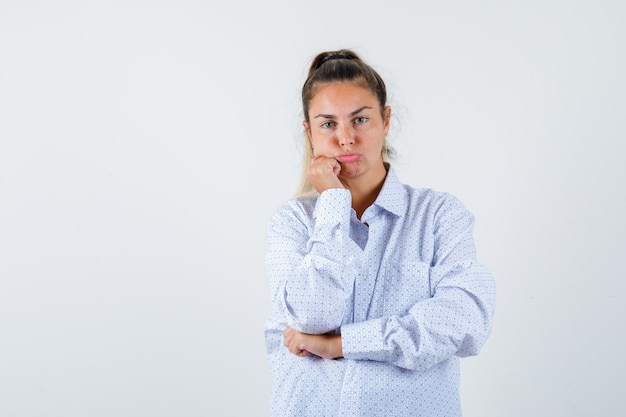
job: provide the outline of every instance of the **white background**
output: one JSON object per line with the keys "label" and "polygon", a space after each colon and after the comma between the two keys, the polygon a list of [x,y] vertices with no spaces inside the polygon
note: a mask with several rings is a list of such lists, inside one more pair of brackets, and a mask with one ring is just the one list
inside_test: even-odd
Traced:
{"label": "white background", "polygon": [[626,4],[621,1],[522,0],[516,1],[242,1],[0,1],[0,417],[168,416],[267,416],[271,381],[265,357],[262,329],[271,307],[263,270],[265,227],[269,215],[296,190],[300,158],[300,89],[310,58],[324,50],[353,47],[387,79],[394,114],[392,140],[399,154],[394,166],[404,183],[452,192],[475,214],[478,255],[498,279],[498,303],[493,333],[480,356],[462,360],[462,394],[466,417],[608,416],[626,414],[623,398],[625,366],[626,214]]}

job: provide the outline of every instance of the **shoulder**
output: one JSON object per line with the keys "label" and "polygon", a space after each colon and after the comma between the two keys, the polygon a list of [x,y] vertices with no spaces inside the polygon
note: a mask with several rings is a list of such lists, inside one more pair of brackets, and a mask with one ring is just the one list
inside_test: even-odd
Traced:
{"label": "shoulder", "polygon": [[431,188],[415,187],[401,182],[395,173],[393,169],[390,168],[378,202],[389,211],[399,216],[408,216],[409,221],[428,222],[434,222],[443,217],[455,216],[469,214],[464,206],[458,198],[450,193]]}
{"label": "shoulder", "polygon": [[434,215],[436,215],[451,211],[466,211],[466,209],[462,202],[454,195],[448,192],[438,190],[430,188],[416,188],[409,185],[403,185],[408,196],[410,206],[414,208],[421,208]]}

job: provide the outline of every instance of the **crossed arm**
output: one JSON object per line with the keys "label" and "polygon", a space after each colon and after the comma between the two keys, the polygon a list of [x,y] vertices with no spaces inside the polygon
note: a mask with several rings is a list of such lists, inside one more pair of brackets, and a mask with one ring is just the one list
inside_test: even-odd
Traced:
{"label": "crossed arm", "polygon": [[284,339],[284,344],[292,354],[303,357],[312,354],[327,359],[333,359],[343,357],[341,338],[341,334],[332,334],[314,335],[302,333],[295,330],[288,326],[283,333]]}
{"label": "crossed arm", "polygon": [[[266,262],[274,307],[284,318],[283,344],[294,355],[305,357],[310,354],[325,358],[346,357],[353,360],[371,360],[390,363],[407,369],[425,369],[453,355],[461,357],[477,354],[489,334],[495,303],[495,284],[489,271],[476,261],[472,235],[473,218],[456,200],[448,197],[440,204],[436,204],[437,211],[433,214],[434,264],[428,271],[432,297],[417,301],[405,314],[381,317],[353,323],[342,323],[357,272],[348,263],[360,254],[360,248],[347,236],[349,196],[339,191],[320,195],[313,220],[308,219],[310,207],[291,204],[274,217],[269,229],[269,249]],[[341,335],[334,332],[340,325]],[[322,204],[324,210],[316,210]]]}

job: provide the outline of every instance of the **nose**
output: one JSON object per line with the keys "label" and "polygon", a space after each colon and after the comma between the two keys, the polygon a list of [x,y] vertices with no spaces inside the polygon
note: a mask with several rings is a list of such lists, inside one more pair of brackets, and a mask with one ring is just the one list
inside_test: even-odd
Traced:
{"label": "nose", "polygon": [[346,126],[345,125],[339,129],[337,133],[339,141],[340,146],[354,145],[354,134],[353,130],[350,125]]}

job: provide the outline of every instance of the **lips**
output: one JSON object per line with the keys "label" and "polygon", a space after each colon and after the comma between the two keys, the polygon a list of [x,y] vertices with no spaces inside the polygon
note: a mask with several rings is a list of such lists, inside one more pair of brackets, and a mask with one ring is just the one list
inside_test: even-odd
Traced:
{"label": "lips", "polygon": [[348,154],[344,155],[341,155],[335,158],[340,162],[343,163],[345,163],[355,162],[359,159],[360,155],[358,154]]}

